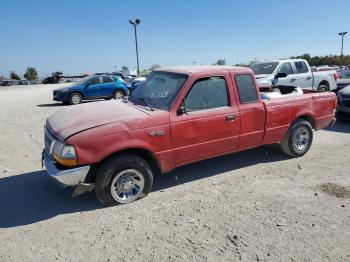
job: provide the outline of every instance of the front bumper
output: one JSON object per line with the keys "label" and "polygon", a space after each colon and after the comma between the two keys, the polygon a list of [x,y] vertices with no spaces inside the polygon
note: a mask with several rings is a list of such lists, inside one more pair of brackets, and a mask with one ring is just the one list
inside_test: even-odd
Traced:
{"label": "front bumper", "polygon": [[83,166],[75,168],[62,170],[57,168],[53,162],[50,156],[45,152],[44,157],[44,163],[47,173],[55,180],[60,184],[65,187],[70,186],[75,186],[79,184],[84,183],[86,177],[90,170],[90,166]]}
{"label": "front bumper", "polygon": [[68,100],[68,94],[58,91],[54,90],[56,91],[53,91],[53,100],[56,101],[67,102]]}

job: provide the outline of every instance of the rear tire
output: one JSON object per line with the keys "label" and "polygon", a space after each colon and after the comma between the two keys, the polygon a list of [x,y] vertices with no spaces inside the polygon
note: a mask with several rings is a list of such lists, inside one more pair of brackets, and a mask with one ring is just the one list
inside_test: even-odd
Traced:
{"label": "rear tire", "polygon": [[329,91],[329,86],[325,83],[321,83],[318,87],[318,89],[317,90],[321,92],[325,92]]}
{"label": "rear tire", "polygon": [[287,132],[284,139],[281,144],[282,151],[287,155],[293,157],[300,157],[307,153],[310,148],[312,144],[313,138],[313,132],[311,124],[307,121],[303,119],[299,119],[294,122],[290,127]]}
{"label": "rear tire", "polygon": [[115,91],[113,95],[113,99],[122,99],[126,96],[125,95],[124,91],[118,89],[118,90]]}
{"label": "rear tire", "polygon": [[72,93],[70,96],[69,100],[69,104],[74,105],[80,104],[82,101],[82,95],[78,93]]}
{"label": "rear tire", "polygon": [[96,176],[95,192],[97,198],[102,205],[125,204],[133,202],[148,195],[152,189],[153,181],[153,173],[148,163],[142,158],[137,155],[131,154],[122,154],[124,155],[115,156],[106,161],[98,170]]}

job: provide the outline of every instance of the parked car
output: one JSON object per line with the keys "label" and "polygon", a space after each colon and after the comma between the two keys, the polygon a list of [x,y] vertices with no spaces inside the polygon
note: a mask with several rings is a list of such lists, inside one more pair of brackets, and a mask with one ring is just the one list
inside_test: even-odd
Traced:
{"label": "parked car", "polygon": [[135,78],[128,86],[129,89],[131,93],[137,88],[141,85],[146,81],[146,77],[137,77],[139,78]]}
{"label": "parked car", "polygon": [[7,80],[3,80],[1,83],[2,86],[10,86],[14,84],[14,81],[11,79],[5,79]]}
{"label": "parked car", "polygon": [[30,81],[25,79],[21,79],[17,81],[19,85],[29,85],[30,83]]}
{"label": "parked car", "polygon": [[341,119],[345,119],[350,120],[350,83],[349,85],[341,89],[337,94],[338,102],[337,113],[337,117]]}
{"label": "parked car", "polygon": [[[308,89],[323,91],[331,91],[336,89],[337,87],[336,81],[338,76],[337,72],[334,70],[317,72],[312,72],[309,65],[307,61],[302,59],[288,59],[286,60],[279,60],[267,62],[256,63],[251,65],[250,67],[254,72],[259,86],[264,87],[268,86],[281,85],[288,85],[297,86]],[[282,72],[287,74],[287,77],[280,79],[276,78],[277,74]]]}
{"label": "parked car", "polygon": [[60,88],[53,91],[53,100],[73,105],[74,104],[80,104],[84,100],[103,99],[113,99],[111,98],[119,99],[129,94],[129,90],[125,84],[121,79],[117,77],[113,77],[109,75],[99,75],[82,79],[82,80],[69,87]]}
{"label": "parked car", "polygon": [[248,68],[217,66],[193,66],[187,67],[163,68],[152,72],[142,87],[135,90],[128,100],[102,103],[91,103],[59,110],[47,119],[45,130],[45,148],[43,152],[43,160],[48,174],[57,181],[66,186],[76,186],[74,196],[94,189],[98,199],[102,204],[129,203],[146,196],[152,189],[154,174],[169,172],[177,167],[202,160],[267,144],[280,143],[284,153],[292,157],[301,157],[310,149],[313,139],[313,130],[319,130],[334,123],[334,117],[337,100],[334,93],[305,90],[304,94],[282,96],[277,99],[261,99],[253,71]]}
{"label": "parked car", "polygon": [[64,77],[63,73],[59,71],[60,72],[53,72],[50,77],[46,77],[42,82],[44,84],[54,84],[59,83],[60,80]]}
{"label": "parked car", "polygon": [[349,85],[350,85],[350,70],[341,70],[343,71],[339,71],[339,79],[337,81],[337,90],[340,90]]}

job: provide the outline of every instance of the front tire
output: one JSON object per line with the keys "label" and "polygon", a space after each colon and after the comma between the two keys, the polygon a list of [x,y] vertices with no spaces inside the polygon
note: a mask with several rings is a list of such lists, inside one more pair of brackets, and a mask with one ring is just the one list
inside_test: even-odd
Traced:
{"label": "front tire", "polygon": [[82,95],[78,93],[73,93],[70,95],[69,102],[72,105],[76,105],[81,103],[82,101]]}
{"label": "front tire", "polygon": [[293,123],[291,127],[289,128],[285,137],[281,144],[281,147],[284,153],[292,157],[300,157],[307,153],[311,146],[313,139],[313,132],[311,124],[307,121],[303,119],[299,119]]}
{"label": "front tire", "polygon": [[102,205],[125,204],[133,202],[148,195],[152,189],[153,181],[153,176],[152,171],[148,163],[142,158],[137,155],[131,154],[125,154],[113,157],[106,161],[98,170],[96,176],[95,192],[98,199]]}

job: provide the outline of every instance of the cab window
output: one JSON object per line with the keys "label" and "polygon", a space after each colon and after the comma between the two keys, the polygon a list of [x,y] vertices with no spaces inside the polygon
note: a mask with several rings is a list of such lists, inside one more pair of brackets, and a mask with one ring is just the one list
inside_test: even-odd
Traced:
{"label": "cab window", "polygon": [[293,74],[293,70],[291,64],[292,63],[286,62],[288,63],[283,63],[280,67],[278,71],[278,73],[286,73],[288,75]]}
{"label": "cab window", "polygon": [[296,72],[297,74],[302,73],[306,73],[308,72],[308,68],[305,62],[303,61],[297,61],[299,62],[295,62]]}
{"label": "cab window", "polygon": [[239,96],[240,102],[242,104],[253,103],[258,101],[258,97],[256,89],[253,78],[250,74],[243,74],[239,75],[235,75],[235,80]]}
{"label": "cab window", "polygon": [[223,77],[212,77],[208,78],[204,78],[196,81],[187,95],[184,101],[184,106],[186,107],[186,111],[189,112],[217,108],[222,107],[229,106],[229,102],[228,97],[226,81]]}

